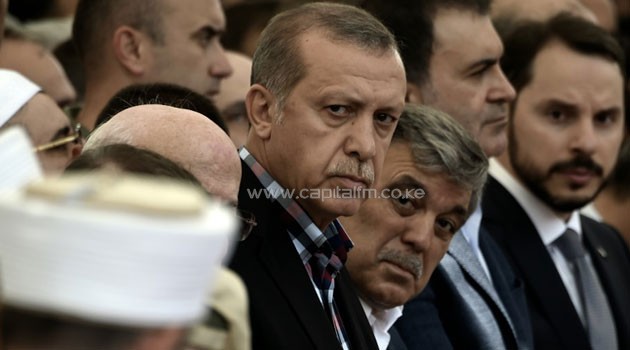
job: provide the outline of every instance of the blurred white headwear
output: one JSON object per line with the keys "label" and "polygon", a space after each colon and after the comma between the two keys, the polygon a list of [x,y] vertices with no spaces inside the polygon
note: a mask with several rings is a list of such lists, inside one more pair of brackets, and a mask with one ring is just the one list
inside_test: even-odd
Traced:
{"label": "blurred white headwear", "polygon": [[0,128],[10,119],[15,115],[17,111],[21,108],[36,94],[42,89],[19,73],[11,70],[4,69],[0,69]]}
{"label": "blurred white headwear", "polygon": [[217,269],[229,250],[237,225],[233,210],[207,198],[204,192],[191,185],[173,181],[128,175],[94,174],[68,175],[36,182],[11,196],[0,197],[0,251],[3,304],[47,313],[72,316],[95,322],[136,327],[153,327],[191,324],[203,316],[207,292],[212,286]]}
{"label": "blurred white headwear", "polygon": [[36,155],[33,151],[33,146],[23,127],[16,125],[0,131],[0,165],[0,197],[7,191],[12,191],[25,185],[34,180],[42,178],[42,170]]}

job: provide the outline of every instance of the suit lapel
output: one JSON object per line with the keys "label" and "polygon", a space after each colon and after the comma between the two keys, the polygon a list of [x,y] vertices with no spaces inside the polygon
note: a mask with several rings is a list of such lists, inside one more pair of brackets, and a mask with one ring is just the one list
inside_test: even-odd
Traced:
{"label": "suit lapel", "polygon": [[503,321],[507,323],[510,328],[514,340],[516,343],[516,333],[511,320],[506,310],[495,289],[480,263],[472,248],[463,235],[459,233],[452,239],[448,252],[464,271],[476,282],[478,286],[492,301],[503,317]]}
{"label": "suit lapel", "polygon": [[[285,229],[279,225],[271,224],[271,228],[276,231],[269,232],[260,253],[260,258],[270,277],[284,296],[304,329],[306,329],[313,343],[318,348],[334,349],[340,347],[331,322],[326,315],[307,273]],[[289,252],[285,254],[279,252]]]}
{"label": "suit lapel", "polygon": [[352,349],[379,349],[371,327],[368,321],[364,311],[357,296],[357,293],[353,285],[347,270],[345,268],[340,271],[340,273],[335,280],[335,290],[334,294],[336,303],[342,319],[344,323],[345,330]]}
{"label": "suit lapel", "polygon": [[252,235],[262,236],[262,245],[258,253],[258,258],[262,265],[262,269],[266,272],[293,311],[295,318],[316,348],[321,349],[341,349],[331,322],[328,318],[316,293],[306,270],[289,236],[287,230],[281,222],[279,214],[282,208],[278,203],[267,200],[250,198],[243,187],[251,189],[262,189],[262,186],[247,164],[242,161],[243,177],[239,194],[239,207],[252,211],[256,216],[258,224]]}
{"label": "suit lapel", "polygon": [[[588,339],[559,274],[545,246],[528,216],[507,190],[491,177],[486,187],[484,199],[484,220],[487,224],[487,228],[492,231],[492,227],[497,227],[496,231],[501,235],[506,235],[501,240],[508,253],[512,258],[517,269],[521,274],[536,302],[541,304],[542,310],[551,324],[556,330],[562,341],[568,349],[582,348],[583,344],[588,344]],[[576,334],[575,329],[583,331]]]}
{"label": "suit lapel", "polygon": [[[627,252],[624,253],[624,242],[610,229],[592,221],[582,218],[582,223],[585,245],[588,251],[608,300],[615,322],[620,348],[627,349],[630,345],[627,338],[627,333],[630,328],[630,303],[628,303],[627,290],[626,288],[630,286],[627,270],[628,266]],[[626,257],[625,261],[616,260],[620,257]],[[607,238],[613,238],[611,243]],[[609,230],[610,234],[602,231]]]}
{"label": "suit lapel", "polygon": [[448,252],[459,265],[479,286],[496,304],[502,308],[502,311],[504,311],[491,283],[484,271],[477,257],[463,235],[459,232],[452,240],[449,247]]}

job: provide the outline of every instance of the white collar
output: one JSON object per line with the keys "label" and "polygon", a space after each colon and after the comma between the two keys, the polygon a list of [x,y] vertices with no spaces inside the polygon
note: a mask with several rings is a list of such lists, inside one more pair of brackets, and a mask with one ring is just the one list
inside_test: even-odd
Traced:
{"label": "white collar", "polygon": [[548,205],[543,202],[526,188],[495,159],[490,160],[489,174],[495,178],[516,200],[527,214],[534,225],[543,242],[546,246],[552,243],[565,232],[567,228],[571,228],[581,236],[582,230],[579,213],[577,210],[572,212],[568,221],[566,222],[555,214]]}
{"label": "white collar", "polygon": [[360,297],[360,301],[366,316],[375,336],[379,349],[384,350],[388,347],[390,339],[389,330],[401,315],[402,317],[403,305],[388,309],[376,310],[369,305]]}
{"label": "white collar", "polygon": [[481,203],[478,203],[474,211],[466,221],[460,230],[466,240],[471,246],[475,251],[480,249],[479,246],[479,234],[482,218],[482,212]]}

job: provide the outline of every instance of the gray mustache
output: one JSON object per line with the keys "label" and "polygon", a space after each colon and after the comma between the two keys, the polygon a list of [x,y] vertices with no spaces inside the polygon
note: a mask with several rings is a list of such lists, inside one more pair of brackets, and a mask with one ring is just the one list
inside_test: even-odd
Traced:
{"label": "gray mustache", "polygon": [[406,254],[392,250],[385,250],[380,253],[377,257],[379,261],[385,261],[393,263],[400,266],[405,269],[409,271],[414,275],[415,279],[419,279],[422,275],[423,267],[423,263],[420,257],[415,255],[410,254]]}
{"label": "gray mustache", "polygon": [[329,170],[329,176],[345,176],[350,175],[358,177],[362,179],[369,185],[373,184],[375,176],[373,169],[368,163],[351,160],[347,160],[336,164],[333,168]]}

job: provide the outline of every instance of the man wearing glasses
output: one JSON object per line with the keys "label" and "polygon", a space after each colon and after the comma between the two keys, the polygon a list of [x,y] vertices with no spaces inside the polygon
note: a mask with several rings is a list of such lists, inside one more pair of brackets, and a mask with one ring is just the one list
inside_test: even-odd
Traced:
{"label": "man wearing glasses", "polygon": [[82,139],[78,131],[80,127],[71,125],[69,120],[63,112],[49,96],[41,92],[40,88],[20,74],[10,70],[0,69],[0,99],[3,103],[0,107],[0,129],[13,125],[23,125],[35,146],[34,150],[37,154],[45,174],[56,174],[62,172],[69,163],[80,154],[82,147]]}

